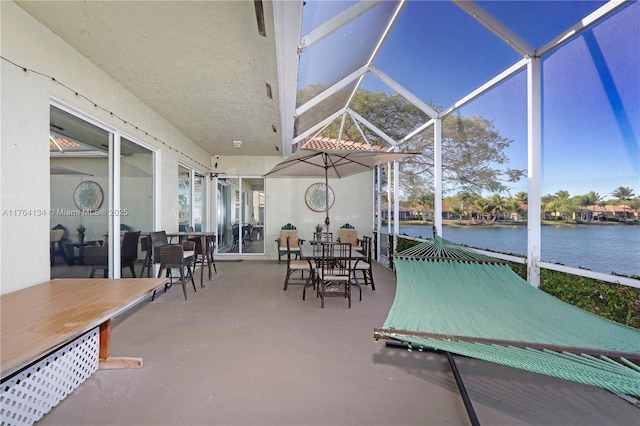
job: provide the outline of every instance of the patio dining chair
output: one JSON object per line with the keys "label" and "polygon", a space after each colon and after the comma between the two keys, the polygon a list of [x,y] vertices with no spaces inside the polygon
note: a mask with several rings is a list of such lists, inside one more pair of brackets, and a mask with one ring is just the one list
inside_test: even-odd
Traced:
{"label": "patio dining chair", "polygon": [[[293,259],[291,250],[290,249],[290,242],[291,238],[287,237],[286,243],[287,247],[287,270],[284,283],[285,292],[290,284],[304,284],[303,293],[303,300],[306,298],[304,297],[306,288],[314,282],[314,265],[312,259]],[[293,279],[292,275],[299,271],[301,274],[301,279]],[[308,273],[307,278],[303,277],[306,271]]]}
{"label": "patio dining chair", "polygon": [[353,267],[354,278],[357,283],[357,279],[356,273],[359,272],[361,273],[365,285],[371,284],[372,290],[375,290],[375,286],[373,278],[372,269],[372,238],[367,236],[362,236],[362,253],[366,256],[366,260],[361,260],[357,261]]}
{"label": "patio dining chair", "polygon": [[351,245],[347,243],[322,243],[322,257],[319,259],[317,267],[317,293],[321,300],[321,308],[324,308],[324,301],[325,297],[343,297],[348,299],[348,307],[351,308],[351,278],[352,274],[351,265]]}
{"label": "patio dining chair", "polygon": [[357,231],[354,227],[347,223],[340,228],[339,231],[338,241],[344,243],[348,243],[352,245],[352,250],[362,251],[362,247],[358,238]]}
{"label": "patio dining chair", "polygon": [[[136,278],[134,265],[138,258],[138,242],[140,237],[141,231],[129,232],[125,232],[121,244],[120,258],[121,268],[129,267],[133,278]],[[84,263],[91,266],[90,278],[94,278],[96,270],[103,269],[103,277],[108,278],[109,261],[108,248],[107,244],[102,246],[88,246],[84,248]]]}
{"label": "patio dining chair", "polygon": [[[167,236],[165,231],[160,231],[150,233],[152,244],[154,263],[160,263],[160,268],[157,277],[162,277],[162,273],[166,268],[166,276],[169,277],[169,282],[165,285],[164,292],[173,285],[172,269],[178,269],[180,274],[180,280],[183,290],[185,300],[187,300],[186,282],[185,279],[190,279],[195,292],[196,290],[192,267],[193,262],[193,258],[195,254],[195,243],[192,241],[187,241],[181,244],[169,244]],[[152,296],[152,302],[155,296],[155,290]]]}
{"label": "patio dining chair", "polygon": [[304,240],[299,238],[298,230],[294,226],[288,223],[281,228],[279,237],[275,241],[277,245],[278,255],[278,263],[280,263],[282,255],[285,255],[288,251],[286,243],[288,237],[292,238],[291,239],[290,244],[290,252],[298,259],[302,258],[300,257],[301,250],[301,246],[304,242]]}

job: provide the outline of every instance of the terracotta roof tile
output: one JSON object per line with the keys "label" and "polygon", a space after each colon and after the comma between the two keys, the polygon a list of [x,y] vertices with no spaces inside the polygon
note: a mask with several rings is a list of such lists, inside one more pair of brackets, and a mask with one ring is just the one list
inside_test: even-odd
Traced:
{"label": "terracotta roof tile", "polygon": [[[59,137],[55,137],[55,140],[60,147],[65,148],[77,148],[82,147],[82,145],[76,142],[70,141],[66,139]],[[56,145],[50,139],[50,148],[56,148]]]}
{"label": "terracotta roof tile", "polygon": [[347,141],[343,140],[337,143],[337,139],[326,137],[316,137],[302,144],[301,149],[340,149],[363,150],[368,150],[389,151],[390,147],[378,145],[370,145],[366,143],[351,141]]}

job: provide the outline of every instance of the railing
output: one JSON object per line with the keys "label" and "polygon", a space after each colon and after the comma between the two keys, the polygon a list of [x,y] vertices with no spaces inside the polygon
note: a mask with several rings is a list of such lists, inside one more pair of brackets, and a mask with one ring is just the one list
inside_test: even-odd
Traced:
{"label": "railing", "polygon": [[[563,265],[539,261],[537,263],[538,267],[578,276],[595,279],[600,281],[623,285],[636,288],[640,288],[640,280],[635,279],[628,277],[602,273],[580,268],[570,267]],[[502,253],[484,250],[468,247],[479,253],[494,257],[498,259],[504,260],[515,263],[526,264],[527,258]],[[401,234],[397,237],[418,242],[423,242],[427,239]],[[385,239],[384,236],[392,237],[392,234],[379,233],[382,241],[388,241],[387,247],[392,247],[392,242],[391,238]],[[387,255],[378,261],[389,268],[390,263]],[[380,262],[380,260],[386,260],[386,262]],[[374,232],[377,236],[378,233]]]}

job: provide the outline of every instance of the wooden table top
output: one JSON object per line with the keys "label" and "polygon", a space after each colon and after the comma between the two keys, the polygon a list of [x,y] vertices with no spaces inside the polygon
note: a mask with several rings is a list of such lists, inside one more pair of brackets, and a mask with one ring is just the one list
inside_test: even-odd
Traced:
{"label": "wooden table top", "polygon": [[19,370],[130,308],[142,300],[154,290],[162,287],[167,280],[163,278],[107,279],[93,278],[95,279],[56,279],[0,296],[0,333],[1,354],[0,361],[1,375],[3,379]]}

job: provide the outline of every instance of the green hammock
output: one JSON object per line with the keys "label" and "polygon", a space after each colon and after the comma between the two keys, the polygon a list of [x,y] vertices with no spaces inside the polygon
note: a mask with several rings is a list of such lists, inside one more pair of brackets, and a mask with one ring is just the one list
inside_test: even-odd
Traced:
{"label": "green hammock", "polygon": [[417,349],[428,347],[599,387],[640,397],[640,367],[633,363],[640,361],[640,330],[635,329],[594,315],[557,299],[528,284],[501,261],[472,251],[437,237],[430,241],[418,245],[398,254],[394,260],[397,274],[397,287],[395,299],[382,329],[376,329],[374,336],[402,341]]}

